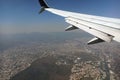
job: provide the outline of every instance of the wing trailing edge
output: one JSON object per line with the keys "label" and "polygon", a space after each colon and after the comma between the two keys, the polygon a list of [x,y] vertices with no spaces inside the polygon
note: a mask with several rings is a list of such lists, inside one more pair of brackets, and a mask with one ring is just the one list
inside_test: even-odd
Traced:
{"label": "wing trailing edge", "polygon": [[74,19],[75,18],[66,18],[66,22],[73,25],[78,27],[78,28],[87,32],[103,40],[107,42],[111,42],[113,40],[113,36],[107,34],[101,31],[91,27],[84,24],[79,23],[79,21]]}

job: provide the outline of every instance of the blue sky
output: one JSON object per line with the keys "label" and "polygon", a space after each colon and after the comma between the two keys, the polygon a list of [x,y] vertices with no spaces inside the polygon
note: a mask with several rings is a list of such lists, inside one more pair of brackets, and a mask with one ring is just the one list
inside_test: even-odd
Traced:
{"label": "blue sky", "polygon": [[[64,30],[68,25],[68,24],[64,22],[64,18],[57,16],[48,12],[45,12],[39,15],[38,13],[40,9],[40,4],[39,6],[38,0],[0,0],[0,33],[21,33],[38,32],[59,32],[64,31]],[[108,17],[120,18],[120,0],[46,0],[51,7],[63,10],[71,11],[76,12],[88,14],[95,15],[103,16]]]}

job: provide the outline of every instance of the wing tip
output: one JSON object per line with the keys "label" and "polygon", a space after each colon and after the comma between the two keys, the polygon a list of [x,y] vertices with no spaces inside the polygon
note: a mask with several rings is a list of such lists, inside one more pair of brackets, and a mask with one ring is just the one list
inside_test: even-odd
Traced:
{"label": "wing tip", "polygon": [[45,1],[46,0],[39,0],[39,2],[41,6],[41,7],[45,8],[49,8],[49,7]]}

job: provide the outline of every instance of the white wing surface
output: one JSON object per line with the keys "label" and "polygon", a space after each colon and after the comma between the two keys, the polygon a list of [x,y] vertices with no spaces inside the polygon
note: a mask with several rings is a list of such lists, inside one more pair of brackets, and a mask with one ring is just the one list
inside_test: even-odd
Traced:
{"label": "white wing surface", "polygon": [[120,42],[120,19],[110,18],[98,16],[96,16],[85,14],[78,13],[66,11],[56,9],[52,8],[49,7],[44,0],[39,0],[39,2],[42,8],[41,9],[40,13],[41,13],[45,10],[60,16],[64,17],[66,22],[70,24],[70,26],[66,28],[66,31],[74,30],[76,29],[80,29],[85,31],[95,36],[96,37],[91,40],[87,42],[89,43],[87,44],[93,44],[103,42],[110,42],[114,40],[118,42]]}

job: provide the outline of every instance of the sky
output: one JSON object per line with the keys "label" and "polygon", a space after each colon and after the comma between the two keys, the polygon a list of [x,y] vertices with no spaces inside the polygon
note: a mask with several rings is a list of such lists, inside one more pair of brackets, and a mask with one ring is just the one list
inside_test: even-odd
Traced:
{"label": "sky", "polygon": [[[38,0],[0,0],[0,33],[6,34],[21,33],[39,32],[63,32],[66,27],[69,26],[66,22],[65,24],[64,18],[61,17],[50,13],[46,11],[44,13],[40,14],[38,14],[39,10],[40,10],[40,6],[38,2]],[[69,11],[82,13],[85,14],[95,15],[107,17],[120,18],[120,0],[45,0],[47,1],[50,7],[58,9],[63,10]]]}

